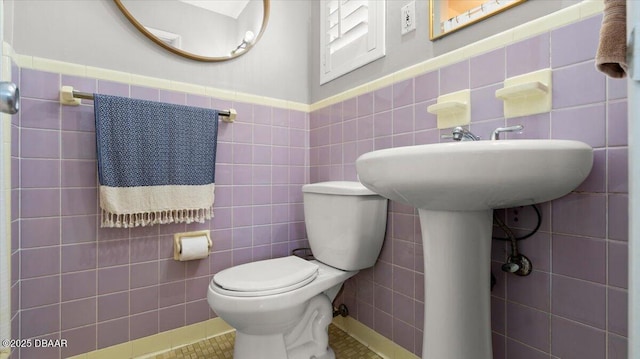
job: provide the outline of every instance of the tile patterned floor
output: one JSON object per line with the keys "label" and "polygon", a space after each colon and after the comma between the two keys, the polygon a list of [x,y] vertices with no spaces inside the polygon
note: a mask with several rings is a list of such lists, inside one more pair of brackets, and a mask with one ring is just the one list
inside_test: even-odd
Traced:
{"label": "tile patterned floor", "polygon": [[[212,338],[164,353],[156,356],[155,359],[223,359],[232,358],[233,348],[235,336],[233,332]],[[334,325],[330,325],[329,330],[329,343],[336,355],[336,359],[383,359],[368,349],[362,344]]]}

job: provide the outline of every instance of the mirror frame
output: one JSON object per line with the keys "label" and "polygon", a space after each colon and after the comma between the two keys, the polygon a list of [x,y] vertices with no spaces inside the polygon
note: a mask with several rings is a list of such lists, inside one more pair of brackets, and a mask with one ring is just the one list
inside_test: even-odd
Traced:
{"label": "mirror frame", "polygon": [[444,32],[434,36],[434,27],[442,24],[438,21],[436,24],[434,21],[434,1],[442,1],[440,0],[429,0],[429,36],[431,41],[438,39],[455,32],[461,29],[463,29],[471,25],[484,20],[500,13],[523,3],[528,0],[518,0],[513,3],[498,9],[481,17],[446,32]]}
{"label": "mirror frame", "polygon": [[268,22],[270,10],[270,0],[263,0],[263,8],[264,6],[262,25],[258,34],[253,42],[245,47],[245,51],[237,52],[231,55],[222,57],[211,57],[199,55],[173,47],[167,44],[154,35],[149,31],[135,18],[120,0],[113,0],[119,9],[125,16],[136,28],[139,31],[148,38],[158,45],[171,52],[180,56],[193,60],[204,62],[218,62],[230,60],[236,58],[245,54],[258,43],[266,28]]}

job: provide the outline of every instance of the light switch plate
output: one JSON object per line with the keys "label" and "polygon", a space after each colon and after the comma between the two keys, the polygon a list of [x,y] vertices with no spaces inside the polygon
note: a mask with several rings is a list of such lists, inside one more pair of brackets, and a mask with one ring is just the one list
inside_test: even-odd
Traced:
{"label": "light switch plate", "polygon": [[401,8],[401,34],[403,35],[407,33],[416,29],[416,18],[415,1],[411,1],[411,2],[407,4]]}

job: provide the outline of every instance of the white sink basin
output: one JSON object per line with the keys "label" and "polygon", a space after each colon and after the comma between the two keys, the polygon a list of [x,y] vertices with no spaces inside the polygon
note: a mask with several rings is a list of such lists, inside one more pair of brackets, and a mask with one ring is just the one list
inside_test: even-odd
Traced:
{"label": "white sink basin", "polygon": [[359,178],[363,185],[382,196],[419,208],[435,210],[476,210],[511,207],[548,201],[567,194],[582,182],[590,172],[593,160],[592,148],[582,142],[563,140],[499,140],[495,141],[466,141],[394,148],[370,152],[361,156],[356,163]]}
{"label": "white sink basin", "polygon": [[490,300],[490,263],[492,223],[492,209],[510,207],[547,201],[563,196],[578,186],[588,175],[592,166],[593,156],[591,147],[581,142],[562,140],[500,140],[457,142],[396,148],[365,153],[356,162],[358,176],[363,185],[383,196],[418,208],[422,233],[424,255],[425,305],[422,359],[492,359]]}

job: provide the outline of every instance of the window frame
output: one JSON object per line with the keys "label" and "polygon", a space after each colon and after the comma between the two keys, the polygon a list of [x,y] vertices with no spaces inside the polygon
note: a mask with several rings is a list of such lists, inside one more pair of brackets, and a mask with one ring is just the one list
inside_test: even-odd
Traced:
{"label": "window frame", "polygon": [[[322,0],[320,3],[320,47],[320,86],[385,56],[386,52],[385,38],[386,16],[386,0],[367,0],[368,17],[367,22],[368,26],[367,31],[367,51],[357,51],[355,42],[345,46],[339,51],[349,51],[347,47],[351,48],[354,53],[349,56],[350,60],[336,63],[332,59],[329,49],[328,23],[329,19],[328,4],[332,1],[337,1],[341,2],[345,0]],[[357,41],[362,41],[363,37],[359,37]]]}

